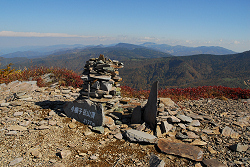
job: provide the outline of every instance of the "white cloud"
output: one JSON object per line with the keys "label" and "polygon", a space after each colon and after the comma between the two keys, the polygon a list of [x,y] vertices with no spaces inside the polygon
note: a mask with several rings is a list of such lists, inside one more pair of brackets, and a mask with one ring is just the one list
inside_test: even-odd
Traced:
{"label": "white cloud", "polygon": [[5,31],[1,31],[0,34],[0,36],[5,37],[87,37],[87,38],[91,36],[85,36],[73,35],[62,33],[46,33],[30,32],[21,32]]}

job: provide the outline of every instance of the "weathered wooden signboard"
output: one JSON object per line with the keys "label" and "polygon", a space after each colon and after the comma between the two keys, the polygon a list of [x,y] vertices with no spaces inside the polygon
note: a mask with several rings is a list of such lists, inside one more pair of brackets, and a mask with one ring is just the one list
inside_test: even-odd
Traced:
{"label": "weathered wooden signboard", "polygon": [[64,111],[65,113],[68,117],[76,119],[78,121],[88,125],[95,126],[102,126],[103,124],[103,120],[104,116],[103,112],[103,108],[101,104],[96,104],[91,102],[91,101],[87,99],[85,100],[80,100],[72,102],[67,102],[64,106]]}

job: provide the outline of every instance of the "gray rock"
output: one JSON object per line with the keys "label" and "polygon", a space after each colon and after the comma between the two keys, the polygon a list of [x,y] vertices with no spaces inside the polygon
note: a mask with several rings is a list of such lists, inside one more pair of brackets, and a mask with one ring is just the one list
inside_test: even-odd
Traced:
{"label": "gray rock", "polygon": [[136,106],[138,107],[134,108],[131,118],[131,124],[137,124],[141,123],[142,119],[141,121],[142,115],[141,106]]}
{"label": "gray rock", "polygon": [[183,134],[180,132],[178,132],[175,137],[179,139],[188,139],[189,137],[188,136]]}
{"label": "gray rock", "polygon": [[189,137],[187,138],[194,139],[198,139],[200,137],[193,132],[189,131],[188,131],[184,133]]}
{"label": "gray rock", "polygon": [[156,128],[156,121],[157,109],[157,105],[158,89],[158,81],[154,82],[151,88],[151,89],[147,104],[146,103],[145,109],[143,115],[143,120],[149,125],[151,129],[155,130]]}
{"label": "gray rock", "polygon": [[182,121],[185,122],[191,123],[193,121],[192,118],[184,115],[178,114],[177,117],[178,118]]}
{"label": "gray rock", "polygon": [[188,125],[192,126],[197,127],[201,125],[199,121],[200,120],[194,120]]}
{"label": "gray rock", "polygon": [[100,89],[100,83],[101,82],[97,81],[96,82],[95,81],[91,87],[98,90]]}
{"label": "gray rock", "polygon": [[23,159],[24,158],[20,157],[15,159],[9,163],[9,166],[12,166],[21,162]]}
{"label": "gray rock", "polygon": [[71,151],[69,150],[63,150],[57,154],[59,154],[59,155],[62,159],[68,157],[70,154],[71,156]]}
{"label": "gray rock", "polygon": [[197,161],[202,161],[203,157],[203,153],[202,149],[196,146],[195,146],[188,144],[176,142],[166,139],[159,139],[158,143],[157,145],[159,149],[163,152],[167,154],[171,154],[176,155],[187,158]]}
{"label": "gray rock", "polygon": [[10,105],[10,103],[1,103],[0,106],[2,107],[6,107]]}
{"label": "gray rock", "polygon": [[102,126],[95,126],[97,127],[93,127],[92,130],[102,134],[104,133],[104,127]]}
{"label": "gray rock", "polygon": [[17,135],[17,131],[9,131],[9,132],[5,134],[8,136],[10,136]]}
{"label": "gray rock", "polygon": [[123,137],[121,133],[118,133],[113,136],[117,139],[120,139],[120,141]]}
{"label": "gray rock", "polygon": [[244,152],[247,151],[248,147],[249,149],[249,145],[243,145],[240,143],[230,146],[230,149],[234,151],[240,152]]}
{"label": "gray rock", "polygon": [[100,89],[105,91],[109,91],[107,92],[111,91],[112,87],[112,84],[108,82],[104,81],[103,80],[100,84]]}
{"label": "gray rock", "polygon": [[32,149],[29,150],[29,151],[31,154],[32,155],[36,158],[41,158],[42,156],[41,152],[36,148]]}
{"label": "gray rock", "polygon": [[169,124],[167,121],[163,121],[162,123],[161,121],[161,129],[163,133],[167,133],[169,131],[173,128],[173,125]]}
{"label": "gray rock", "polygon": [[171,116],[167,118],[168,121],[172,123],[177,123],[181,122],[181,120],[174,116]]}
{"label": "gray rock", "polygon": [[90,156],[91,161],[92,160],[95,160],[99,158],[97,157],[99,156],[94,155]]}
{"label": "gray rock", "polygon": [[27,128],[22,126],[17,125],[14,125],[10,126],[6,129],[11,131],[13,130],[16,131],[23,131],[27,130]]}
{"label": "gray rock", "polygon": [[68,94],[72,91],[69,89],[64,89],[60,91],[63,93],[61,94]]}
{"label": "gray rock", "polygon": [[173,101],[169,98],[159,98],[160,102],[164,104],[165,106],[174,107],[178,107],[178,105]]}
{"label": "gray rock", "polygon": [[232,129],[227,126],[222,130],[222,135],[226,137],[237,138],[239,138],[240,134],[239,136],[239,133],[236,132]]}
{"label": "gray rock", "polygon": [[155,155],[153,154],[151,154],[149,162],[149,167],[164,167],[165,166],[165,162]]}
{"label": "gray rock", "polygon": [[145,132],[140,131],[132,129],[130,129],[126,131],[125,134],[125,135],[130,141],[135,142],[142,142],[151,143],[155,143],[157,142],[157,138],[153,135],[149,134]]}
{"label": "gray rock", "polygon": [[23,112],[16,112],[12,115],[15,116],[19,116],[23,115]]}

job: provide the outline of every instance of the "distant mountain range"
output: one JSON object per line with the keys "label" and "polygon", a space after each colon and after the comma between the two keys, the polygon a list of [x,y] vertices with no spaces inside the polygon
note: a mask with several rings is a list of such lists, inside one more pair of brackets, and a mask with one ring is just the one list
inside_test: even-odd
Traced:
{"label": "distant mountain range", "polygon": [[175,46],[171,46],[166,44],[157,44],[149,42],[141,45],[142,46],[146,47],[160,51],[176,56],[184,56],[200,54],[205,54],[222,55],[230,54],[234,54],[237,53],[233,51],[222,47],[216,46],[208,46],[192,47],[188,47],[179,45]]}
{"label": "distant mountain range", "polygon": [[72,49],[63,49],[46,56],[31,59],[26,57],[8,58],[0,57],[1,68],[4,68],[8,64],[13,62],[15,69],[23,69],[24,67],[39,66],[45,66],[50,67],[50,66],[66,68],[76,71],[80,74],[83,70],[86,61],[94,57],[99,57],[100,54],[104,54],[108,58],[112,60],[119,60],[125,64],[125,68],[118,70],[120,71],[120,75],[123,79],[123,84],[139,89],[149,89],[152,83],[157,80],[159,81],[159,86],[163,88],[168,87],[190,87],[208,85],[220,85],[234,87],[248,88],[243,82],[250,79],[250,50],[242,53],[222,55],[202,54],[187,56],[176,56],[154,49],[140,45],[137,45],[122,43],[116,45],[106,46],[101,45],[95,46],[76,47]]}
{"label": "distant mountain range", "polygon": [[[29,47],[25,47],[15,48],[7,50],[2,49],[0,55],[5,58],[21,57],[32,58],[42,57],[53,54],[58,52],[75,49],[95,48],[98,47],[105,48],[103,47],[112,48],[124,48],[129,49],[144,48],[151,49],[162,52],[170,54],[174,56],[183,56],[199,54],[210,54],[219,55],[232,54],[237,53],[230,50],[223,48],[224,47],[212,46],[208,47],[208,46],[193,47],[189,47],[177,45],[178,46],[172,46],[165,44],[158,44],[150,42],[145,43],[140,45],[137,45],[125,43],[114,44],[106,46],[102,45],[95,46],[93,45],[89,45],[87,46],[79,44],[73,45],[55,45],[43,47],[35,47],[33,46]],[[5,51],[9,53],[5,54],[2,52]],[[15,52],[11,52],[11,50],[13,51]]]}

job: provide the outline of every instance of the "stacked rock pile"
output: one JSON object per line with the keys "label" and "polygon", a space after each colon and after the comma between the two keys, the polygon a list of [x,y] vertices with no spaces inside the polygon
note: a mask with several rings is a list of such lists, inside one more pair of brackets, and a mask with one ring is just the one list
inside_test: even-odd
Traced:
{"label": "stacked rock pile", "polygon": [[119,73],[118,68],[123,68],[123,64],[116,60],[111,60],[104,57],[104,55],[100,55],[99,58],[92,58],[87,61],[84,70],[82,78],[84,81],[83,87],[81,91],[80,92],[81,96],[79,96],[79,99],[82,99],[91,98],[89,99],[95,102],[106,102],[115,101],[119,96],[120,98],[120,87],[119,89],[120,84],[119,83],[122,79],[123,78],[119,77]]}

